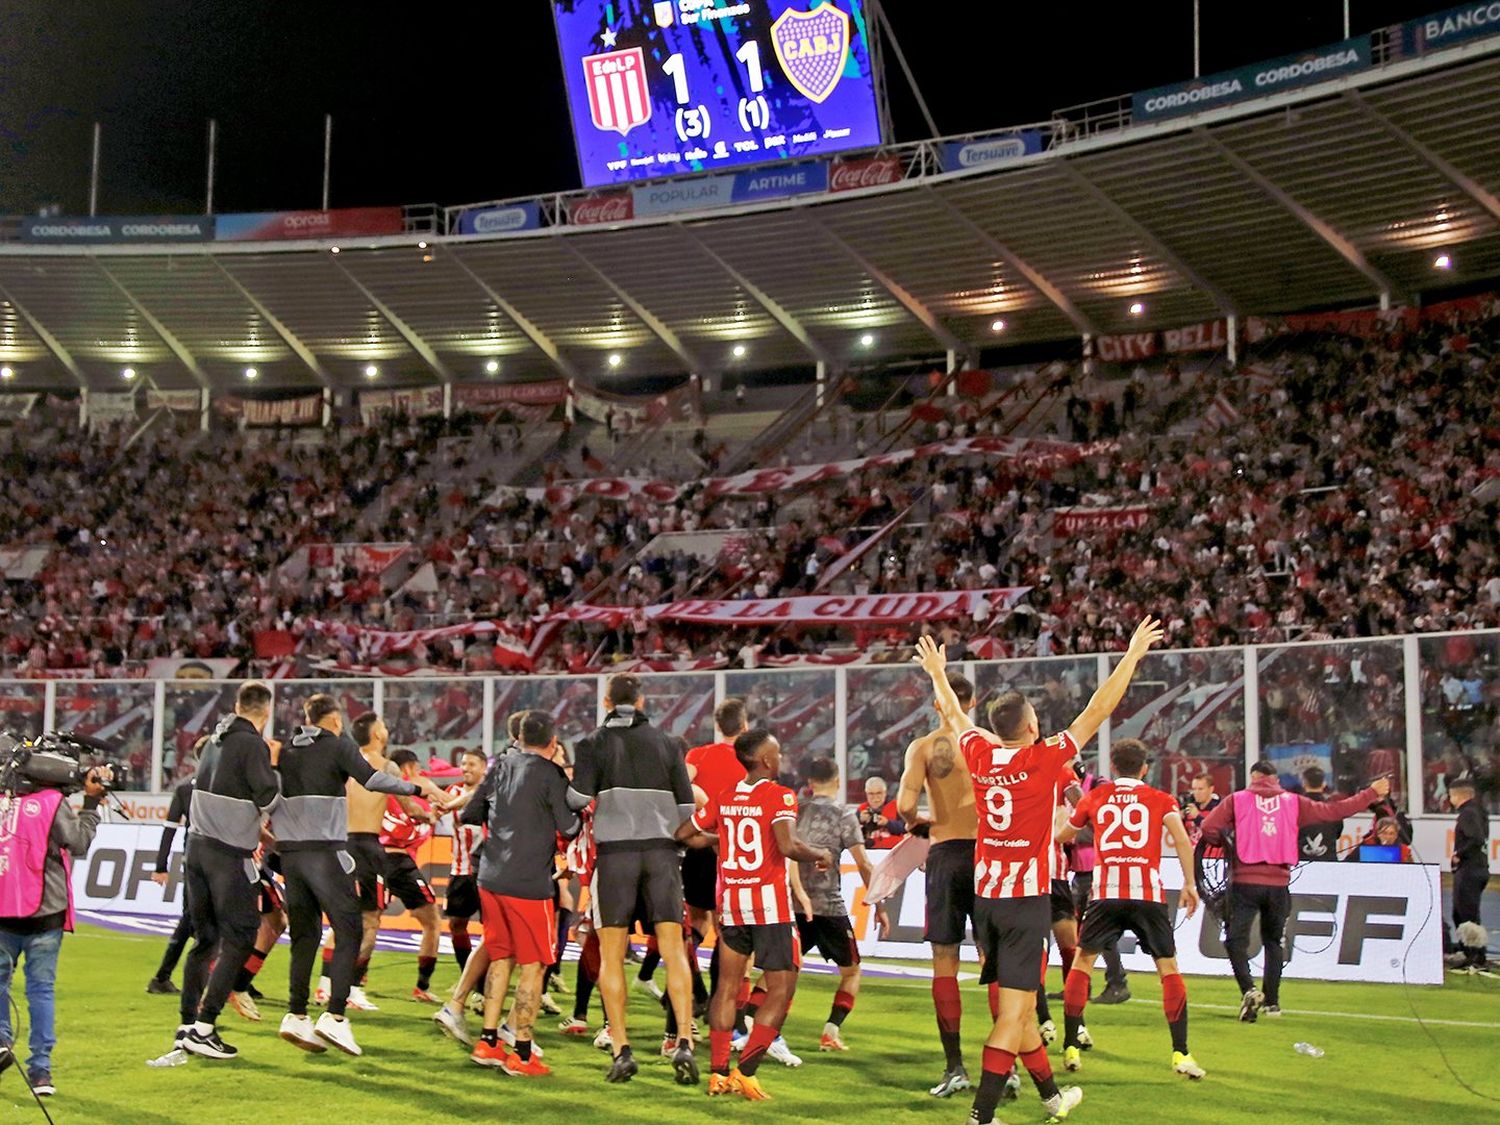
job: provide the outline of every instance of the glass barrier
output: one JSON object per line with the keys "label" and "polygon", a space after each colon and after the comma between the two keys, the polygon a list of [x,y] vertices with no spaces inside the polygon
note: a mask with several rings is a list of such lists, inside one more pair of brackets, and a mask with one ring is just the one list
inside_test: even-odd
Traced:
{"label": "glass barrier", "polygon": [[1149,654],[1142,661],[1111,722],[1110,743],[1129,738],[1143,739],[1152,754],[1146,782],[1184,800],[1189,794],[1192,778],[1207,774],[1217,794],[1226,795],[1244,785],[1246,733],[1243,651],[1192,650]]}
{"label": "glass barrier", "polygon": [[[974,719],[982,726],[988,727],[988,708],[1004,691],[1019,691],[1035,708],[1041,736],[1047,737],[1067,728],[1088,702],[1098,684],[1098,662],[1095,656],[1070,656],[977,664],[975,668],[975,685],[979,696]],[[1089,770],[1098,773],[1098,742],[1095,738],[1083,751],[1083,760]]]}
{"label": "glass barrier", "polygon": [[305,722],[304,705],[313,694],[325,693],[332,695],[341,707],[346,733],[354,720],[364,713],[375,709],[374,680],[273,680],[273,717],[266,737],[285,741],[291,738]]}
{"label": "glass barrier", "polygon": [[845,778],[845,800],[852,804],[866,802],[866,781],[878,777],[887,783],[888,800],[894,800],[904,766],[905,750],[911,741],[934,730],[938,724],[929,678],[914,666],[849,668],[847,672],[847,774]]}
{"label": "glass barrier", "polygon": [[781,783],[798,790],[806,783],[806,766],[817,757],[836,757],[836,674],[831,670],[736,671],[726,674],[726,695],[745,698],[751,726],[764,725],[776,735],[782,746]]}
{"label": "glass barrier", "polygon": [[194,748],[198,740],[212,734],[220,720],[233,712],[238,684],[191,680],[169,682],[165,689],[164,731],[161,788],[167,791],[194,773],[196,766]]}
{"label": "glass barrier", "polygon": [[115,770],[113,788],[122,791],[149,791],[152,787],[151,769],[155,723],[155,683],[146,681],[59,681],[56,685],[54,729],[88,735],[115,746],[117,753],[96,755],[92,762],[109,764]]}
{"label": "glass barrier", "polygon": [[19,738],[35,738],[43,732],[45,724],[46,684],[34,681],[7,681],[0,684],[0,730],[7,731]]}
{"label": "glass barrier", "polygon": [[1402,642],[1398,639],[1261,648],[1257,650],[1260,713],[1261,757],[1277,765],[1283,785],[1301,788],[1303,772],[1314,767],[1324,772],[1329,793],[1352,794],[1382,775],[1390,776],[1393,798],[1399,803],[1406,788],[1404,749],[1406,743],[1404,678]]}
{"label": "glass barrier", "polygon": [[690,748],[712,742],[715,737],[713,712],[716,705],[714,673],[652,675],[645,679],[647,716],[660,728],[683,739]]}
{"label": "glass barrier", "polygon": [[479,679],[423,679],[392,679],[384,683],[381,711],[390,732],[390,745],[394,748],[406,748],[414,751],[424,765],[433,757],[455,766],[464,749],[484,750],[484,681]]}
{"label": "glass barrier", "polygon": [[1492,814],[1500,810],[1500,722],[1500,634],[1463,633],[1418,638],[1421,709],[1422,812],[1452,813],[1447,797],[1448,781],[1464,774],[1481,781],[1481,796]]}
{"label": "glass barrier", "polygon": [[601,678],[590,676],[564,677],[538,677],[496,679],[494,706],[494,752],[502,749],[508,741],[507,721],[510,716],[525,710],[540,709],[550,714],[556,725],[558,738],[567,747],[571,761],[573,744],[581,737],[596,729],[601,691]]}

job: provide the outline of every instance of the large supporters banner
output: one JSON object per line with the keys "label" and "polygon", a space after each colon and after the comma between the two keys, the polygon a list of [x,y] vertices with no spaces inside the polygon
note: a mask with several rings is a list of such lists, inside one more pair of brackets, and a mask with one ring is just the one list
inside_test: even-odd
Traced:
{"label": "large supporters banner", "polygon": [[203,397],[200,391],[195,390],[177,391],[163,391],[155,389],[147,389],[147,407],[151,410],[165,409],[174,412],[200,412],[203,407]]}
{"label": "large supporters banner", "polygon": [[554,405],[564,402],[567,397],[567,384],[563,379],[537,382],[514,384],[493,384],[459,385],[454,388],[455,405],[461,408],[477,411],[489,409],[496,410],[508,405]]}
{"label": "large supporters banner", "polygon": [[1052,533],[1055,537],[1066,538],[1139,529],[1145,525],[1149,518],[1149,508],[1145,505],[1120,506],[1091,508],[1085,507],[1067,507],[1053,509]]}
{"label": "large supporters banner", "polygon": [[242,417],[248,426],[301,426],[319,424],[322,418],[323,398],[318,394],[292,398],[272,400],[244,399],[232,396],[216,401],[217,408],[223,413],[232,417]]}
{"label": "large supporters banner", "polygon": [[359,407],[362,421],[367,425],[374,423],[382,413],[404,414],[411,417],[431,416],[442,413],[444,395],[441,387],[420,388],[379,391],[362,391],[359,395]]}
{"label": "large supporters banner", "polygon": [[1228,342],[1227,322],[1221,319],[1158,332],[1136,333],[1097,337],[1094,343],[1096,356],[1103,362],[1114,363],[1133,362],[1153,356],[1161,352],[1177,354],[1225,349]]}
{"label": "large supporters banner", "polygon": [[753,626],[783,623],[869,625],[904,624],[972,616],[975,607],[985,601],[995,610],[1011,610],[1030,588],[1029,587],[863,596],[816,595],[731,601],[709,600],[687,600],[644,607],[571,605],[550,615],[551,620],[594,622],[613,626],[638,613],[653,621],[732,626]]}
{"label": "large supporters banner", "polygon": [[234,241],[288,240],[402,234],[405,228],[403,213],[401,207],[370,207],[352,209],[225,214],[217,216],[216,239]]}
{"label": "large supporters banner", "polygon": [[493,621],[476,621],[449,626],[407,631],[395,631],[364,627],[343,622],[313,620],[306,623],[309,631],[330,636],[341,642],[355,647],[366,660],[375,661],[384,656],[409,650],[419,644],[426,644],[463,637],[493,634],[497,657],[502,667],[520,670],[529,670],[531,663],[524,643],[503,625]]}

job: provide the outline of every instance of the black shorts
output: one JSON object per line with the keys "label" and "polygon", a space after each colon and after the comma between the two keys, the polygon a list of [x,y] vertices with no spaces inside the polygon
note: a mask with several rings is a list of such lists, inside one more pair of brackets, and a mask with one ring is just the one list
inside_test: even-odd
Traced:
{"label": "black shorts", "polygon": [[929,851],[925,867],[926,887],[926,922],[923,940],[933,944],[957,946],[963,942],[966,929],[975,912],[975,842],[971,840],[950,840],[934,844]]}
{"label": "black shorts", "polygon": [[384,909],[385,901],[385,853],[376,833],[351,833],[348,838],[348,852],[354,863],[354,876],[361,913],[376,913]]}
{"label": "black shorts", "polygon": [[1172,958],[1176,956],[1175,936],[1166,904],[1139,900],[1097,899],[1090,902],[1086,910],[1079,938],[1079,948],[1097,953],[1117,942],[1127,929],[1135,934],[1142,950],[1155,959]]}
{"label": "black shorts", "polygon": [[729,949],[743,956],[754,956],[756,968],[770,972],[796,970],[800,968],[800,946],[797,935],[797,928],[790,923],[778,923],[744,926],[720,925],[718,939]]}
{"label": "black shorts", "polygon": [[385,883],[388,899],[399,899],[407,910],[416,910],[436,902],[436,896],[431,886],[423,876],[414,859],[407,853],[386,851],[384,855],[385,863]]}
{"label": "black shorts", "polygon": [[1035,991],[1041,980],[1041,972],[1050,926],[1050,906],[1048,898],[1038,895],[1021,898],[994,899],[981,897],[976,900],[974,919],[975,943],[984,959],[980,983],[997,983],[1004,989]]}
{"label": "black shorts", "polygon": [[828,916],[818,915],[810,919],[799,912],[796,923],[802,949],[810,951],[815,949],[823,959],[841,968],[845,968],[859,964],[860,958],[853,926],[846,915]]}
{"label": "black shorts", "polygon": [[470,919],[481,913],[479,891],[476,874],[452,875],[448,884],[444,913],[447,918]]}
{"label": "black shorts", "polygon": [[1051,923],[1069,920],[1077,920],[1077,915],[1071,887],[1067,881],[1054,879],[1051,883],[1050,899]]}
{"label": "black shorts", "polygon": [[263,864],[259,869],[258,911],[262,916],[284,910],[284,897],[280,886],[269,868]]}
{"label": "black shorts", "polygon": [[660,847],[643,850],[599,852],[590,889],[592,921],[599,928],[627,927],[638,918],[637,902],[643,907],[644,918],[639,919],[648,927],[665,923],[681,924],[683,917],[682,861],[675,848]]}
{"label": "black shorts", "polygon": [[713,848],[688,848],[682,862],[682,880],[684,900],[687,906],[711,912],[716,908],[717,884],[718,877],[717,856]]}

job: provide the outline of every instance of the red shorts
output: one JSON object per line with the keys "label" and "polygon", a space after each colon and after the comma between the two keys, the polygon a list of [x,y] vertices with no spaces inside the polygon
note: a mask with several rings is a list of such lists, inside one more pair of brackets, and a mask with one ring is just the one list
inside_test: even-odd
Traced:
{"label": "red shorts", "polygon": [[550,965],[555,963],[555,944],[556,940],[555,907],[551,899],[533,900],[495,894],[480,888],[480,902],[485,947],[492,961],[512,959],[519,965],[539,964]]}

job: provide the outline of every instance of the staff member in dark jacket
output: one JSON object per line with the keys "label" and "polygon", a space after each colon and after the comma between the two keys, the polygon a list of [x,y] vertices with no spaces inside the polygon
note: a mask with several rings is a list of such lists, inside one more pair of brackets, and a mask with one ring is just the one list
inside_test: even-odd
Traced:
{"label": "staff member in dark jacket", "polygon": [[[567,775],[555,761],[559,750],[553,721],[545,711],[527,711],[520,726],[520,752],[497,758],[461,815],[462,824],[488,826],[488,837],[480,848],[479,882],[486,951],[490,959],[482,1040],[471,1056],[476,1063],[502,1068],[512,1075],[538,1076],[550,1072],[532,1052],[532,1032],[541,996],[543,969],[555,962],[554,862],[558,835],[571,839],[581,828],[579,816],[567,803]],[[514,1056],[498,1041],[500,1014],[513,967],[520,970],[511,1025],[514,1036]]]}
{"label": "staff member in dark jacket", "polygon": [[[573,808],[580,809],[597,800],[592,823],[598,858],[591,887],[591,909],[600,944],[599,984],[615,1054],[606,1080],[625,1083],[638,1072],[627,1035],[624,963],[630,925],[641,901],[667,970],[668,990],[678,1030],[692,1027],[692,984],[683,937],[683,896],[680,853],[673,833],[695,810],[682,741],[659,730],[647,721],[641,680],[632,674],[612,675],[606,688],[607,715],[601,727],[575,743],[575,771],[568,798]],[[697,1083],[691,1040],[680,1036],[673,1061],[678,1082]]]}
{"label": "staff member in dark jacket", "polygon": [[1489,822],[1482,804],[1477,799],[1474,781],[1460,778],[1449,786],[1449,802],[1458,812],[1455,824],[1452,863],[1452,917],[1460,945],[1458,952],[1463,958],[1453,967],[1465,970],[1479,970],[1487,966],[1488,933],[1481,924],[1480,905],[1489,877]]}
{"label": "staff member in dark jacket", "polygon": [[55,1043],[55,980],[63,933],[74,929],[69,863],[86,855],[96,834],[99,819],[98,806],[113,775],[107,766],[87,772],[82,811],[75,814],[59,790],[51,787],[0,799],[0,890],[0,1057],[0,1070],[7,1066],[15,1031],[11,1024],[11,984],[18,965],[24,963],[30,1031],[27,1084],[37,1097],[55,1094],[50,1057]]}
{"label": "staff member in dark jacket", "polygon": [[[163,887],[169,882],[169,862],[172,845],[179,826],[188,826],[191,816],[191,800],[194,784],[194,778],[188,778],[177,785],[174,789],[166,816],[152,880]],[[192,935],[190,914],[184,905],[178,923],[169,939],[160,965],[146,987],[147,992],[153,994],[176,994],[180,991],[170,978]],[[194,754],[200,752],[211,736],[204,736],[194,745]]]}
{"label": "staff member in dark jacket", "polygon": [[220,729],[207,747],[197,775],[184,865],[187,907],[195,942],[185,962],[177,1046],[211,1060],[236,1057],[237,1049],[221,1041],[214,1024],[248,955],[252,952],[259,927],[258,872],[252,857],[259,844],[263,816],[280,795],[270,748],[261,735],[270,717],[272,695],[269,686],[255,681],[242,684],[236,696],[235,717]]}
{"label": "staff member in dark jacket", "polygon": [[[362,938],[362,916],[354,879],[354,862],[347,850],[348,827],[346,781],[373,791],[399,796],[426,795],[440,810],[448,807],[447,797],[426,777],[415,784],[373,768],[343,731],[343,715],[335,698],[320,692],[304,702],[305,725],[300,727],[278,759],[283,799],[276,812],[276,838],[287,888],[286,901],[291,943],[288,1009],[280,1028],[280,1037],[307,1051],[322,1052],[328,1043],[353,1056],[362,1054],[344,1013]],[[327,1009],[314,1026],[307,1013],[311,977],[322,932],[321,917],[328,915],[335,941],[330,970],[330,995]]]}

